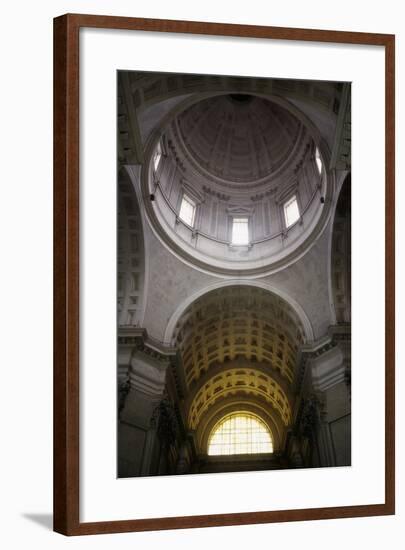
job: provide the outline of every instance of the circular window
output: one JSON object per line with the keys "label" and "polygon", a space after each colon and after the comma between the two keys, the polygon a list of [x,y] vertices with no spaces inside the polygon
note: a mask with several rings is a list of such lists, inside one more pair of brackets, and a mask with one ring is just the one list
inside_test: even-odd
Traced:
{"label": "circular window", "polygon": [[208,449],[208,455],[225,455],[248,454],[273,453],[273,441],[270,431],[265,423],[257,417],[248,413],[239,412],[228,415],[215,425],[209,438]]}

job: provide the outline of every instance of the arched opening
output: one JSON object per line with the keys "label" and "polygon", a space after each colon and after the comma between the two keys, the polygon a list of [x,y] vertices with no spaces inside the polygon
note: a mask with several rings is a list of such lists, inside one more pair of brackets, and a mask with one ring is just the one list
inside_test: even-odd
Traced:
{"label": "arched opening", "polygon": [[259,417],[243,411],[230,414],[224,417],[213,429],[209,438],[209,442],[207,452],[208,456],[220,456],[244,454],[260,454],[273,452],[273,440],[271,432],[264,422]]}
{"label": "arched opening", "polygon": [[[277,467],[278,459],[273,450],[282,451],[292,423],[295,398],[293,390],[297,374],[298,352],[306,341],[306,332],[298,314],[286,300],[267,290],[256,286],[234,284],[221,287],[201,295],[183,310],[174,327],[171,344],[179,353],[181,368],[179,375],[184,384],[186,423],[186,429],[195,435],[195,448],[204,472],[215,472],[232,455],[232,461],[225,467],[239,470],[265,467],[262,456],[270,454],[271,467]],[[250,455],[243,458],[237,455]],[[220,466],[217,460],[222,457]]]}

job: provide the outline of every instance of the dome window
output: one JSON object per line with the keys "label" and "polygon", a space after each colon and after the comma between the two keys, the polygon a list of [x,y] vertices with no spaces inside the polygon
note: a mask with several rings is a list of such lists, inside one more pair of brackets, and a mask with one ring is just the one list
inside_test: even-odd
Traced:
{"label": "dome window", "polygon": [[273,441],[270,431],[265,423],[255,415],[243,412],[239,412],[230,414],[226,416],[214,426],[209,439],[208,450],[208,455],[229,455],[248,454],[273,453]]}
{"label": "dome window", "polygon": [[162,148],[160,142],[157,145],[156,149],[153,156],[153,163],[154,171],[157,172],[162,156]]}
{"label": "dome window", "polygon": [[285,223],[287,228],[293,225],[299,220],[300,216],[299,208],[297,198],[294,194],[288,201],[284,203],[284,211]]}
{"label": "dome window", "polygon": [[185,194],[183,194],[180,209],[179,216],[182,221],[186,224],[192,227],[194,226],[196,207],[196,203],[189,197]]}
{"label": "dome window", "polygon": [[320,153],[318,148],[316,148],[315,153],[315,160],[319,174],[320,175],[321,175],[323,167],[323,163],[321,157],[320,158]]}
{"label": "dome window", "polygon": [[237,218],[233,218],[232,225],[232,238],[231,245],[249,245],[249,219],[246,217],[241,218]]}

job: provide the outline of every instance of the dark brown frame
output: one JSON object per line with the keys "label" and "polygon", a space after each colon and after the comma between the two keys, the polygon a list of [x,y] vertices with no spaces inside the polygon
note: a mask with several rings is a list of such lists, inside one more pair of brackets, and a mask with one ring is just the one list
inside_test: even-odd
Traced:
{"label": "dark brown frame", "polygon": [[[395,439],[394,304],[395,297],[394,280],[395,259],[394,242],[394,165],[395,143],[394,91],[395,35],[197,22],[69,14],[54,19],[54,530],[65,535],[77,535],[263,523],[395,514]],[[385,268],[386,282],[385,305],[386,309],[385,360],[385,458],[386,462],[385,483],[385,503],[381,504],[210,515],[80,523],[79,514],[79,31],[81,27],[165,32],[353,44],[385,46],[386,136],[386,164],[385,181],[386,203],[386,259]]]}

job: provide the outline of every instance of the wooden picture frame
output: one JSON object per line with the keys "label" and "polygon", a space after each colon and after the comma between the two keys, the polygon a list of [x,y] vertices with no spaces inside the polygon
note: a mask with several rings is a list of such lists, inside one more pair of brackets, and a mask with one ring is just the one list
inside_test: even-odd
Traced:
{"label": "wooden picture frame", "polygon": [[[394,230],[394,68],[395,40],[394,35],[212,23],[132,18],[90,15],[68,14],[54,19],[54,530],[65,535],[76,535],[233,525],[384,515],[395,514],[395,464],[394,413],[395,407],[394,344]],[[386,199],[385,240],[385,275],[386,279],[385,302],[386,327],[385,345],[385,503],[323,508],[298,509],[176,517],[167,517],[85,523],[80,522],[79,459],[79,287],[79,185],[79,30],[84,27],[91,28],[223,36],[259,38],[273,40],[380,46],[385,47],[385,195]]]}

